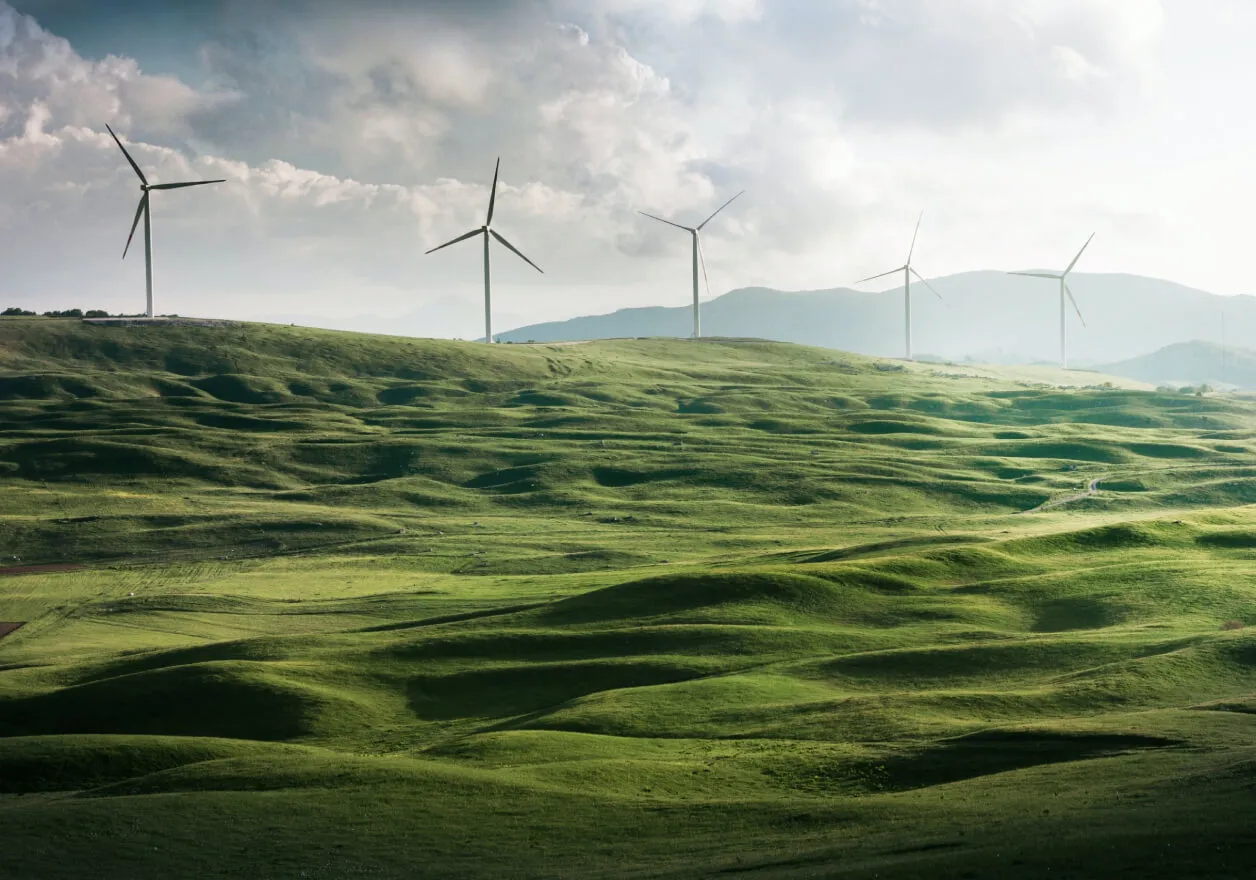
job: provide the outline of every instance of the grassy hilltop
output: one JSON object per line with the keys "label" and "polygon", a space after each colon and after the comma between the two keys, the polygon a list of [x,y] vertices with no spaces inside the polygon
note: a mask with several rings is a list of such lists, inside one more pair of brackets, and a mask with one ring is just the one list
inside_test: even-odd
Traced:
{"label": "grassy hilltop", "polygon": [[0,876],[29,877],[976,877],[1245,877],[1256,850],[1246,820],[1256,759],[1256,637],[1252,636],[1256,534],[1256,403],[1241,397],[1171,395],[1093,373],[905,365],[826,350],[746,340],[627,340],[568,345],[476,345],[259,326],[98,327],[68,320],[0,319],[0,556],[0,622],[24,624],[0,640]]}

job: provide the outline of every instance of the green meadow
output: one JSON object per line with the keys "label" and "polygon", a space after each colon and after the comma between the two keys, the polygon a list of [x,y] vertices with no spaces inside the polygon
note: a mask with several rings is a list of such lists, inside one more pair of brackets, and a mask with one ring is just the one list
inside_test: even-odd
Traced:
{"label": "green meadow", "polygon": [[617,340],[575,344],[486,346],[260,325],[125,327],[0,318],[0,622],[23,624],[0,641],[0,876],[25,878],[316,877],[901,878],[1250,877],[1256,852],[1250,821],[1256,777],[1256,579],[1256,398],[1172,393],[1086,371],[907,364],[759,340]]}

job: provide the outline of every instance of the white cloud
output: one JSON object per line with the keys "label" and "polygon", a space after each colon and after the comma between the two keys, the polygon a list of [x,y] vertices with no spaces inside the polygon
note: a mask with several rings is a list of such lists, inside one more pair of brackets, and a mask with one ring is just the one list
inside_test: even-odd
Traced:
{"label": "white cloud", "polygon": [[[200,56],[212,89],[143,73],[143,61],[113,56],[91,61],[0,1],[0,226],[20,247],[6,283],[62,307],[67,285],[130,304],[143,287],[139,260],[118,261],[136,197],[135,182],[102,123],[135,140],[133,152],[155,181],[226,176],[229,184],[154,196],[157,289],[185,313],[202,300],[236,315],[400,313],[465,294],[473,309],[479,283],[478,250],[466,244],[425,258],[422,251],[483,223],[494,159],[503,159],[495,225],[547,271],[542,277],[503,251],[494,264],[504,303],[526,304],[517,313],[538,318],[670,301],[686,292],[688,241],[635,213],[640,209],[686,221],[700,219],[739,189],[749,191],[708,228],[704,243],[715,292],[749,283],[812,289],[845,283],[901,260],[918,210],[928,208],[918,254],[929,272],[1048,262],[1100,227],[1089,266],[1175,273],[1169,255],[1138,250],[1191,232],[1179,213],[1146,194],[1139,173],[1155,168],[1161,188],[1195,211],[1207,210],[1172,168],[1172,153],[1133,164],[1123,127],[1146,124],[1162,85],[1161,47],[1171,31],[1156,0],[956,0],[943,4],[888,0],[773,0],[618,0],[506,3],[491,17],[471,3],[415,13],[398,4],[358,17],[277,14],[261,29],[208,38]],[[449,326],[460,310],[443,307],[432,325]]]}
{"label": "white cloud", "polygon": [[55,142],[54,138],[44,132],[44,128],[50,119],[52,115],[47,106],[41,102],[35,102],[31,106],[23,132],[23,140],[33,144],[50,144]]}
{"label": "white cloud", "polygon": [[[178,135],[189,133],[188,120],[194,114],[231,103],[239,96],[231,92],[200,93],[172,77],[145,75],[134,59],[109,56],[96,62],[80,58],[66,40],[46,32],[32,17],[23,15],[7,4],[0,1],[0,92],[21,108],[39,104],[48,110],[45,123],[99,127],[105,121],[152,134]],[[5,119],[0,118],[0,136],[6,133]]]}
{"label": "white cloud", "polygon": [[608,0],[598,5],[601,12],[617,16],[649,17],[663,20],[673,25],[689,25],[706,18],[726,24],[741,24],[760,20],[764,13],[764,3],[760,0]]}

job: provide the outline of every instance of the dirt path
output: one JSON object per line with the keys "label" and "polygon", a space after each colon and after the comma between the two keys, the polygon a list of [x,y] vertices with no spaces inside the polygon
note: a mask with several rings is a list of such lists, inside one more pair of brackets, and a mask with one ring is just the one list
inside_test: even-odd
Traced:
{"label": "dirt path", "polygon": [[1097,494],[1099,483],[1111,477],[1107,475],[1091,479],[1084,492],[1047,502],[1022,513],[1034,513],[1092,497]]}
{"label": "dirt path", "polygon": [[72,571],[80,570],[87,567],[81,564],[65,563],[58,563],[54,564],[22,565],[0,567],[0,577],[45,573]]}
{"label": "dirt path", "polygon": [[2,639],[22,626],[23,626],[23,622],[0,622],[0,639]]}

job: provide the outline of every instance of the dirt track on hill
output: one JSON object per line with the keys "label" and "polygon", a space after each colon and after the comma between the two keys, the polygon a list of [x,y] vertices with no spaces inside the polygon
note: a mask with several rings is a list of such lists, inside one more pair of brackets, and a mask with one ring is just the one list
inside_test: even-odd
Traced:
{"label": "dirt track on hill", "polygon": [[0,622],[0,639],[1,639],[15,631],[25,624],[22,622]]}
{"label": "dirt track on hill", "polygon": [[1052,501],[1046,502],[1030,510],[1023,512],[1028,513],[1037,512],[1088,498],[1097,494],[1099,483],[1111,477],[1103,476],[1091,480],[1088,484],[1084,492],[1062,498]]}
{"label": "dirt track on hill", "polygon": [[25,575],[30,574],[76,571],[85,568],[83,564],[63,563],[56,564],[24,565],[0,567],[0,577]]}

